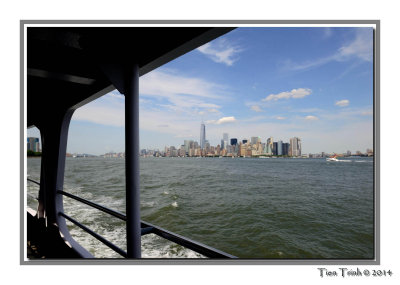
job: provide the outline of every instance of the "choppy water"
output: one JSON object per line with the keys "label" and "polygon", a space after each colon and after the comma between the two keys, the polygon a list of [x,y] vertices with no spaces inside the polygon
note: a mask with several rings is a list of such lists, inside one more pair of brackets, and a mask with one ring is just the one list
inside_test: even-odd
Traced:
{"label": "choppy water", "polygon": [[[242,258],[373,258],[374,239],[373,232],[373,200],[373,160],[369,158],[347,158],[345,162],[327,162],[323,159],[303,159],[211,158],[140,158],[141,214],[143,220]],[[84,158],[67,158],[64,190],[121,212],[125,212],[124,159]],[[64,208],[66,213],[125,249],[125,223],[65,197]],[[201,257],[197,254],[152,235],[142,237],[143,257]],[[73,236],[97,257],[121,257],[72,224],[70,228]],[[28,159],[28,173],[32,179],[39,179],[40,159]],[[37,187],[28,184],[28,194],[37,196]],[[28,205],[34,201],[28,197]]]}

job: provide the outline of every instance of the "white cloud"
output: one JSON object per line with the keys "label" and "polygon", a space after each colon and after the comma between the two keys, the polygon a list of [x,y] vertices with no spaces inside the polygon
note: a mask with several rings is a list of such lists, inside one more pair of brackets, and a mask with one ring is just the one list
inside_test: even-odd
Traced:
{"label": "white cloud", "polygon": [[344,107],[349,105],[349,100],[345,99],[344,100],[336,101],[335,105],[337,106]]}
{"label": "white cloud", "polygon": [[360,28],[356,30],[356,36],[354,40],[350,43],[340,48],[339,48],[338,52],[336,56],[336,60],[345,60],[350,57],[355,56],[360,58],[365,61],[372,61],[373,57],[373,35],[372,28]]}
{"label": "white cloud", "polygon": [[231,123],[236,122],[236,121],[235,117],[231,116],[229,117],[223,117],[217,120],[210,120],[205,122],[208,124],[213,124],[218,125],[227,123]]}
{"label": "white cloud", "polygon": [[319,120],[316,116],[310,115],[309,115],[305,117],[305,120],[310,121],[314,121]]}
{"label": "white cloud", "polygon": [[228,66],[232,66],[235,61],[237,61],[237,54],[243,50],[237,46],[233,46],[225,40],[220,40],[218,41],[210,42],[196,49],[200,52],[204,54],[210,58],[214,61],[218,63],[223,63]]}
{"label": "white cloud", "polygon": [[373,37],[372,28],[359,28],[355,30],[355,38],[350,42],[341,46],[336,52],[328,56],[308,61],[301,63],[294,63],[290,60],[286,60],[283,65],[284,69],[293,70],[305,70],[326,64],[333,61],[345,61],[349,60],[353,58],[358,58],[363,61],[367,61],[371,62],[373,58]]}
{"label": "white cloud", "polygon": [[253,105],[249,108],[252,110],[256,112],[263,112],[263,111],[260,106],[257,105]]}
{"label": "white cloud", "polygon": [[217,99],[222,97],[224,87],[220,85],[209,82],[200,78],[188,77],[178,75],[171,72],[159,71],[154,71],[147,74],[140,78],[139,93],[142,95],[156,97],[165,97],[170,99],[177,95],[182,95],[203,98],[208,98]]}
{"label": "white cloud", "polygon": [[286,118],[287,117],[278,116],[274,118],[278,119],[276,120],[285,120]]}
{"label": "white cloud", "polygon": [[156,105],[161,108],[166,108],[175,112],[179,112],[183,113],[192,114],[218,113],[221,106],[214,103],[223,101],[227,93],[227,87],[199,78],[182,76],[171,70],[158,70],[150,73],[140,78],[140,96],[151,99],[146,105],[151,108]]}
{"label": "white cloud", "polygon": [[266,97],[267,98],[262,99],[262,101],[272,101],[270,100],[276,101],[282,99],[286,99],[293,98],[297,99],[299,98],[303,98],[306,96],[310,95],[312,92],[312,90],[307,88],[300,88],[296,89],[292,89],[291,91],[282,92],[278,94],[271,94]]}

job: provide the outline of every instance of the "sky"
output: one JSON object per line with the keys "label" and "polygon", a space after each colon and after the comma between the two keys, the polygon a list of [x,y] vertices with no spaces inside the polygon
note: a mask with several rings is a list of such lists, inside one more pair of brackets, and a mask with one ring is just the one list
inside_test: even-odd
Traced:
{"label": "sky", "polygon": [[[140,148],[163,150],[165,146],[179,147],[187,139],[199,141],[201,122],[206,124],[206,139],[214,146],[220,143],[223,133],[229,133],[229,138],[246,139],[259,136],[264,143],[270,137],[277,141],[289,142],[290,137],[299,137],[302,142],[302,153],[362,151],[373,147],[373,28],[323,27],[243,27],[234,30],[188,53],[141,77],[139,81],[140,111]],[[115,90],[75,111],[70,126],[67,153],[78,153],[103,154],[111,151],[124,152],[124,97]],[[28,136],[36,134],[34,130],[28,130]]]}

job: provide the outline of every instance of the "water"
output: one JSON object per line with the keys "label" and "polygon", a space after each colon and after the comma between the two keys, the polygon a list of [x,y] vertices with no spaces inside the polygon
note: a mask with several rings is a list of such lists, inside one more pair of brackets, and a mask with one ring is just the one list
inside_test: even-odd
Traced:
{"label": "water", "polygon": [[[244,158],[140,158],[141,213],[143,220],[242,258],[341,258],[373,258],[374,241],[373,230],[373,158],[352,158],[345,162],[327,162],[323,159],[310,159],[272,158],[268,159]],[[67,158],[64,190],[121,212],[125,212],[125,202],[124,159],[87,158]],[[66,213],[107,238],[125,250],[125,223],[65,197],[64,208]],[[198,254],[152,235],[142,237],[143,257],[202,257]],[[75,226],[70,225],[71,234],[97,257],[121,257]],[[32,179],[38,179],[40,159],[28,159],[28,173]],[[30,187],[27,192],[37,196],[34,187]]]}

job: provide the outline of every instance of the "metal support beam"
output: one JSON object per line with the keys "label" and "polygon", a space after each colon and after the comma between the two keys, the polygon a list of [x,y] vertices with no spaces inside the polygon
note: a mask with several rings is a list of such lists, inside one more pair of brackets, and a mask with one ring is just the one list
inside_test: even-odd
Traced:
{"label": "metal support beam", "polygon": [[126,223],[127,231],[127,258],[141,258],[141,235],[140,212],[140,199],[139,176],[139,69],[137,64],[125,68],[124,71],[125,119],[125,146],[126,180],[126,211],[127,219]]}
{"label": "metal support beam", "polygon": [[41,131],[42,143],[42,153],[40,187],[39,200],[44,202],[39,202],[39,210],[45,213],[47,225],[53,224],[57,224],[59,230],[62,234],[64,240],[69,242],[74,250],[81,256],[85,258],[93,258],[93,256],[73,239],[70,234],[66,224],[65,218],[57,214],[64,212],[63,205],[63,196],[57,193],[57,189],[63,189],[66,151],[67,145],[68,133],[70,121],[74,111],[71,109],[69,110],[63,110],[55,111],[52,115],[52,120],[43,121],[41,125],[38,126]]}

